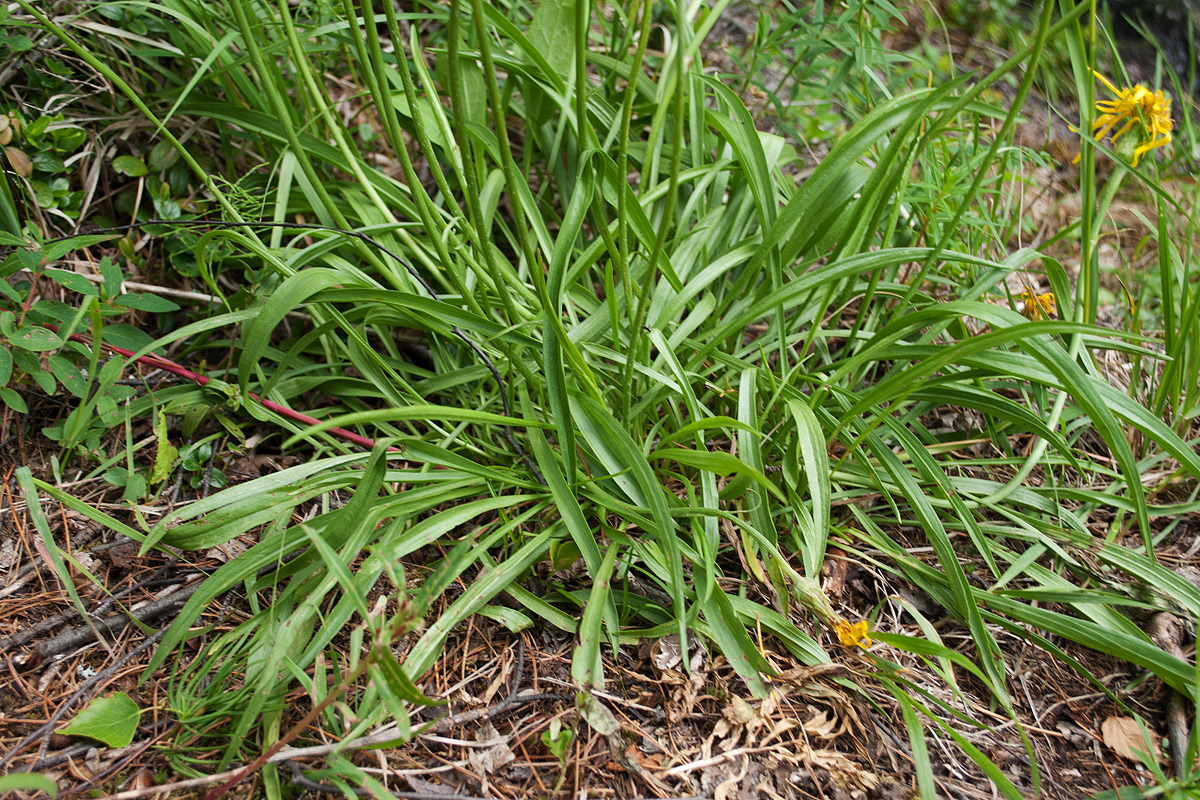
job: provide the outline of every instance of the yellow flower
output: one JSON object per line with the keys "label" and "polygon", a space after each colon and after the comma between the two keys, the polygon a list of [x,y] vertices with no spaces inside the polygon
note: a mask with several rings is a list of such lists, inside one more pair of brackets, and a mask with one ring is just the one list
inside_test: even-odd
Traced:
{"label": "yellow flower", "polygon": [[1115,144],[1120,137],[1136,127],[1140,130],[1140,142],[1133,151],[1131,162],[1135,167],[1140,157],[1152,149],[1169,144],[1172,140],[1173,120],[1171,116],[1171,100],[1165,97],[1161,90],[1153,92],[1139,84],[1130,89],[1119,89],[1099,72],[1092,72],[1117,98],[1113,100],[1102,100],[1095,103],[1099,115],[1093,123],[1093,135],[1100,141],[1118,125],[1122,126],[1111,135],[1111,141]]}
{"label": "yellow flower", "polygon": [[859,647],[866,650],[872,643],[869,633],[869,626],[866,620],[853,624],[844,619],[837,619],[834,624],[834,629],[842,646],[848,648]]}
{"label": "yellow flower", "polygon": [[1051,319],[1057,317],[1056,300],[1055,295],[1051,292],[1036,294],[1032,288],[1027,286],[1024,291],[1016,298],[1024,303],[1021,313],[1028,319],[1032,320],[1045,319]]}

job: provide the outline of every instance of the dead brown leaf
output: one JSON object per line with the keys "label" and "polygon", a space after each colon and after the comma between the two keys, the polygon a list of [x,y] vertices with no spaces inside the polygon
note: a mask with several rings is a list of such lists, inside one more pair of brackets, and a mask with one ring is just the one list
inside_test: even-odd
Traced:
{"label": "dead brown leaf", "polygon": [[[1146,751],[1155,749],[1147,745],[1142,725],[1134,718],[1109,716],[1102,724],[1101,730],[1104,744],[1120,756],[1129,760],[1138,761],[1142,760]],[[1159,752],[1153,752],[1154,757],[1161,763],[1162,757]],[[1153,742],[1153,733],[1149,732],[1151,742]]]}
{"label": "dead brown leaf", "polygon": [[830,719],[828,713],[823,710],[818,712],[810,719],[803,724],[805,732],[812,736],[824,739],[832,739],[840,735],[844,729],[835,719]]}
{"label": "dead brown leaf", "polygon": [[477,741],[489,743],[488,747],[470,748],[468,752],[468,758],[471,764],[480,776],[487,776],[515,759],[515,755],[509,744],[509,738],[500,734],[490,722],[483,725],[476,734]]}
{"label": "dead brown leaf", "polygon": [[20,176],[24,178],[30,177],[32,173],[32,162],[29,156],[23,151],[15,147],[5,147],[5,152],[9,162],[15,172]]}

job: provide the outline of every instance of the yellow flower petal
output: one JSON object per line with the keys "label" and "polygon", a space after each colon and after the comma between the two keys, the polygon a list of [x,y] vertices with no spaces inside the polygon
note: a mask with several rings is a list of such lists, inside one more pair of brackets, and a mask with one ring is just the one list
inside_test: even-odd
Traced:
{"label": "yellow flower petal", "polygon": [[1171,114],[1171,100],[1165,97],[1161,90],[1152,92],[1140,83],[1131,88],[1119,89],[1100,72],[1094,72],[1095,77],[1103,83],[1116,97],[1112,100],[1101,100],[1096,102],[1097,117],[1092,124],[1093,134],[1099,141],[1110,135],[1113,143],[1136,127],[1140,133],[1141,141],[1133,151],[1132,163],[1135,167],[1141,156],[1153,149],[1167,145],[1172,141],[1173,121]]}
{"label": "yellow flower petal", "polygon": [[834,624],[834,629],[842,646],[848,648],[859,647],[866,650],[872,643],[869,633],[869,623],[865,620],[853,624],[843,619],[839,619]]}
{"label": "yellow flower petal", "polygon": [[1056,318],[1057,312],[1055,294],[1051,292],[1036,294],[1033,289],[1027,286],[1025,290],[1016,298],[1024,303],[1021,311],[1022,315],[1031,320],[1048,319]]}

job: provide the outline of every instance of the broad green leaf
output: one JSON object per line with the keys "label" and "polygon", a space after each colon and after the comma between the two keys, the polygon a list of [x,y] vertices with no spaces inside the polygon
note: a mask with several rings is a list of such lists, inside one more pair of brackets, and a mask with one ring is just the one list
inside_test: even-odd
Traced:
{"label": "broad green leaf", "polygon": [[761,436],[761,432],[731,417],[725,416],[717,416],[694,421],[683,426],[676,431],[663,436],[661,441],[665,443],[688,438],[701,431],[730,428]]}
{"label": "broad green leaf", "polygon": [[149,478],[150,482],[156,484],[166,480],[170,476],[171,471],[179,456],[179,451],[169,440],[169,433],[165,414],[160,408],[155,416],[154,432],[156,444],[154,464]]}
{"label": "broad green leaf", "polygon": [[[72,576],[64,562],[64,558],[70,561],[77,571],[90,578],[90,574],[77,563],[70,555],[58,547],[45,516],[35,480],[29,467],[23,466],[16,469],[16,478],[26,504],[27,512],[41,540],[44,554],[48,555],[55,574],[66,589],[73,606],[83,619],[88,619],[88,613],[79,595]],[[93,578],[93,582],[100,583]]]}
{"label": "broad green leaf", "polygon": [[760,651],[747,630],[749,621],[739,617],[729,596],[725,592],[717,590],[699,600],[710,634],[737,673],[746,683],[756,697],[765,697],[769,689],[761,676],[776,672]]}
{"label": "broad green leaf", "polygon": [[[1004,705],[1010,704],[1005,684],[1005,661],[991,631],[984,625],[976,602],[971,594],[971,587],[959,557],[946,531],[945,524],[931,503],[927,493],[891,450],[874,435],[867,435],[866,442],[871,451],[897,484],[903,498],[913,510],[933,548],[952,592],[954,612],[964,619],[974,639],[984,671],[989,676],[988,687]],[[902,440],[907,449],[919,447],[914,436],[897,424],[889,424],[889,431]],[[893,422],[889,417],[885,422]]]}
{"label": "broad green leaf", "polygon": [[480,616],[486,617],[500,623],[511,633],[517,633],[532,628],[535,623],[529,616],[517,610],[503,606],[490,605],[482,608],[476,613]]}
{"label": "broad green leaf", "polygon": [[552,428],[548,423],[505,416],[491,412],[426,404],[415,404],[400,408],[388,408],[370,411],[357,412],[333,418],[312,426],[288,439],[283,446],[288,447],[307,436],[337,427],[348,427],[354,425],[405,420],[446,420],[470,422],[482,425],[506,425],[530,428]]}
{"label": "broad green leaf", "polygon": [[88,388],[88,382],[81,370],[67,358],[61,355],[53,355],[48,360],[48,364],[55,377],[75,397],[82,399],[86,396]]}
{"label": "broad green leaf", "polygon": [[48,268],[42,273],[61,285],[76,292],[89,296],[99,296],[99,288],[84,276],[76,272],[60,269]]}
{"label": "broad green leaf", "polygon": [[148,174],[149,170],[145,164],[140,158],[130,155],[120,155],[113,159],[112,164],[113,169],[119,173],[134,178],[142,177]]}
{"label": "broad green leaf", "polygon": [[374,670],[375,675],[387,682],[392,692],[410,704],[421,706],[437,706],[444,705],[447,701],[426,697],[412,681],[398,662],[389,648],[376,648]]}
{"label": "broad green leaf", "polygon": [[668,592],[672,600],[682,647],[686,650],[685,583],[683,573],[681,549],[676,526],[669,513],[663,488],[651,470],[645,457],[608,411],[588,397],[572,393],[570,400],[571,413],[580,426],[581,438],[590,446],[603,467],[636,504],[650,509],[655,537],[662,550],[665,561]]}
{"label": "broad green leaf", "polygon": [[539,0],[528,34],[530,45],[543,55],[549,64],[566,83],[570,74],[574,59],[575,38],[574,34],[575,18],[575,0]]}
{"label": "broad green leaf", "polygon": [[289,277],[271,294],[252,322],[243,326],[244,347],[239,357],[238,366],[239,387],[243,395],[249,393],[249,382],[255,368],[267,350],[276,326],[286,315],[308,300],[311,295],[335,285],[347,283],[350,277],[328,269],[316,268],[305,270]]}
{"label": "broad green leaf", "polygon": [[718,128],[722,136],[731,147],[742,167],[743,172],[754,196],[756,209],[763,229],[769,229],[774,222],[778,212],[775,187],[759,135],[750,114],[735,93],[722,83],[713,78],[705,78],[706,82],[714,92],[723,110],[733,116],[732,120],[726,116],[711,112],[707,115],[709,123]]}
{"label": "broad green leaf", "polygon": [[[1148,669],[1169,685],[1186,696],[1193,697],[1195,690],[1195,669],[1178,658],[1163,651],[1142,637],[1136,637],[1080,619],[998,595],[980,592],[976,594],[979,602],[1016,620]],[[999,615],[984,612],[989,619],[1007,627],[1014,627]]]}
{"label": "broad green leaf", "polygon": [[818,575],[824,559],[829,532],[831,493],[826,439],[818,419],[809,406],[794,399],[788,399],[788,408],[796,425],[796,437],[811,504],[811,521],[805,536],[807,546],[803,555],[806,574],[813,579]]}
{"label": "broad green leaf", "polygon": [[140,713],[136,703],[127,695],[121,692],[115,692],[94,698],[84,709],[80,711],[67,727],[61,729],[59,733],[72,736],[80,736],[100,741],[115,749],[127,746],[132,740],[137,729]]}
{"label": "broad green leaf", "polygon": [[150,335],[139,329],[124,323],[106,324],[103,330],[103,338],[105,342],[134,352],[141,350],[149,346],[154,341]]}
{"label": "broad green leaf", "polygon": [[58,786],[49,778],[39,773],[23,773],[11,772],[5,775],[0,776],[0,792],[27,791],[40,791],[49,794],[52,798],[56,798],[58,793]]}
{"label": "broad green leaf", "polygon": [[606,552],[597,573],[592,576],[592,588],[580,623],[579,634],[579,643],[572,656],[572,676],[577,684],[586,689],[602,690],[604,685],[603,663],[600,650],[603,613],[610,603],[611,577],[620,548],[613,542]]}
{"label": "broad green leaf", "polygon": [[74,251],[117,238],[119,234],[91,234],[76,236],[58,240],[46,241],[41,253],[46,262],[53,262]]}
{"label": "broad green leaf", "polygon": [[672,460],[684,465],[708,471],[723,476],[735,474],[744,475],[765,488],[781,501],[785,500],[783,493],[766,475],[744,463],[741,459],[729,453],[721,451],[706,451],[692,450],[680,447],[672,447],[653,450],[648,457]]}
{"label": "broad green leaf", "polygon": [[452,628],[478,610],[515,580],[517,576],[543,555],[554,532],[554,526],[550,526],[540,533],[529,538],[514,554],[494,568],[487,571],[476,578],[461,597],[457,600],[428,628],[406,657],[405,667],[410,676],[419,676],[432,666],[441,653],[446,639]]}
{"label": "broad green leaf", "polygon": [[907,693],[889,681],[885,685],[900,705],[905,726],[908,732],[910,747],[912,752],[920,796],[924,800],[935,800],[938,796],[923,726],[916,714],[914,706]]}
{"label": "broad green leaf", "polygon": [[36,325],[28,325],[18,328],[7,340],[15,347],[34,352],[41,352],[56,349],[62,346],[62,341],[59,336],[46,328]]}
{"label": "broad green leaf", "polygon": [[19,413],[24,414],[28,413],[28,408],[22,396],[16,391],[9,387],[0,387],[0,400],[3,400],[6,406]]}
{"label": "broad green leaf", "polygon": [[147,293],[124,293],[110,300],[115,305],[155,313],[171,312],[179,310],[180,306],[167,298]]}

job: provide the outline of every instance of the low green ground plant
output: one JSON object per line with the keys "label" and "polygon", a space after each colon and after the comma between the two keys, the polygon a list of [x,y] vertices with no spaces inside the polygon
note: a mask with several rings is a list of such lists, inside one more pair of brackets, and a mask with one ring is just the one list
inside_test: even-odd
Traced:
{"label": "low green ground plant", "polygon": [[[731,3],[528,4],[461,0],[403,11],[369,2],[108,4],[64,20],[18,0],[26,25],[56,40],[111,87],[121,119],[143,126],[142,150],[111,166],[129,181],[124,217],[174,238],[165,264],[202,282],[214,301],[185,311],[123,303],[111,261],[83,283],[52,266],[85,246],[115,246],[127,270],[141,269],[123,231],[30,242],[26,217],[8,236],[9,309],[0,320],[13,359],[0,398],[22,412],[20,390],[55,391],[41,364],[79,401],[52,435],[66,460],[105,476],[134,506],[179,474],[211,490],[151,521],[102,511],[43,479],[25,485],[142,545],[192,554],[248,537],[254,543],[207,578],[163,637],[147,674],[176,658],[203,612],[230,592],[244,592],[249,614],[175,672],[168,700],[177,728],[171,765],[185,775],[251,762],[286,734],[285,695],[304,686],[317,704],[361,663],[338,652],[344,630],[386,649],[395,620],[377,613],[367,596],[404,597],[403,558],[440,542],[449,550],[441,571],[416,577],[430,601],[461,577],[474,579],[427,614],[402,663],[371,666],[373,679],[322,712],[349,742],[390,726],[407,736],[417,686],[458,624],[480,612],[577,635],[571,673],[583,694],[608,686],[604,658],[643,639],[675,635],[724,657],[753,697],[768,694],[772,671],[760,635],[808,666],[861,650],[871,680],[906,727],[919,794],[937,796],[928,736],[951,739],[1003,796],[1017,799],[1041,781],[1029,739],[1030,772],[1018,782],[959,731],[991,725],[948,700],[970,679],[1007,721],[1022,718],[1013,691],[1013,647],[1041,650],[1110,691],[1063,649],[1067,641],[1132,663],[1195,702],[1196,668],[1154,643],[1135,620],[1153,611],[1200,614],[1200,592],[1157,559],[1178,518],[1196,512],[1197,303],[1192,200],[1168,189],[1181,155],[1166,147],[1138,159],[1094,133],[1098,17],[1089,3],[1039,3],[1028,39],[987,72],[961,72],[889,50],[883,36],[904,20],[890,4],[867,0],[761,13],[744,48],[713,40]],[[1025,224],[1022,188],[1046,157],[1013,141],[1046,58],[1069,62],[1079,103],[1081,216],[1039,243]],[[1145,243],[1158,267],[1138,296],[1157,324],[1098,325],[1105,212],[1122,182],[1146,192],[1157,215]],[[966,643],[952,649],[919,608],[886,595],[864,608],[833,604],[820,587],[831,549],[927,597]],[[258,444],[305,454],[298,465],[222,489],[205,448],[253,427]],[[126,393],[135,358],[168,351],[175,362],[204,365],[207,381]],[[120,308],[156,314],[155,339],[115,339],[105,315]],[[547,559],[586,567],[538,597],[522,581]],[[157,444],[102,454],[104,430],[152,425]],[[25,302],[49,280],[74,293],[58,312]],[[1098,366],[1107,353],[1137,365],[1137,380],[1119,385]],[[917,627],[897,633],[883,622],[901,606]],[[265,763],[265,792],[282,797],[282,775]],[[352,783],[362,776],[343,758],[329,768]],[[106,341],[135,353],[100,362]],[[166,419],[190,419],[189,444]],[[373,440],[367,453],[335,428]],[[308,425],[277,409],[298,409],[320,422]],[[1076,246],[1079,269],[1058,256]]]}

